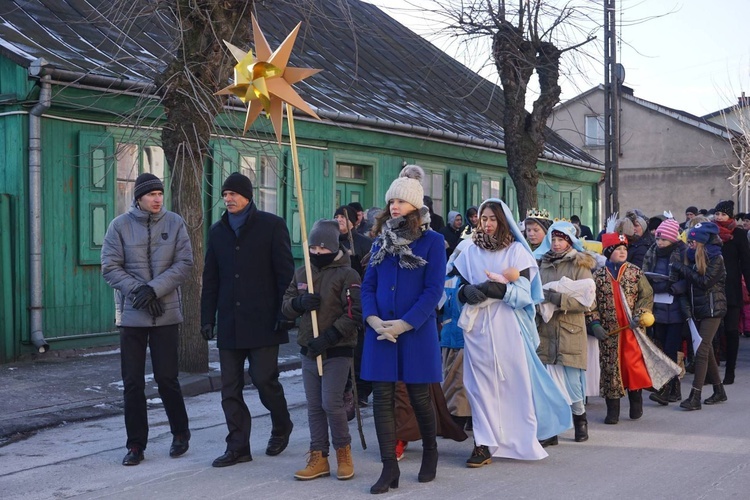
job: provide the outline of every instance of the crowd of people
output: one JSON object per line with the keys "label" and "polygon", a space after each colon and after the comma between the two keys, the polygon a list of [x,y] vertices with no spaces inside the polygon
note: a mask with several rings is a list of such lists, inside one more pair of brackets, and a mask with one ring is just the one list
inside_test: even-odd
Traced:
{"label": "crowd of people", "polygon": [[[310,439],[306,465],[293,476],[302,481],[330,475],[331,444],[336,458],[336,477],[342,481],[355,476],[349,428],[356,407],[372,406],[382,470],[370,493],[384,493],[400,485],[399,462],[409,441],[422,440],[422,463],[416,480],[430,483],[437,475],[439,435],[462,442],[471,431],[474,443],[465,465],[474,469],[491,463],[493,457],[542,460],[561,434],[573,427],[575,443],[588,440],[587,397],[603,396],[607,409],[604,424],[618,424],[621,398],[628,395],[630,420],[643,416],[643,390],[661,407],[680,401],[680,407],[690,411],[729,400],[724,386],[734,383],[740,332],[750,335],[750,214],[735,214],[732,201],[721,201],[709,212],[688,206],[681,224],[669,212],[649,218],[637,208],[619,218],[614,213],[597,236],[574,215],[569,220],[553,219],[546,210],[531,209],[520,222],[501,199],[491,198],[461,214],[451,210],[444,221],[422,189],[423,169],[408,164],[386,192],[385,207],[366,210],[357,203],[337,207],[329,219],[316,220],[307,238],[309,265],[294,269],[289,233],[283,219],[255,208],[252,181],[239,173],[230,174],[221,188],[227,212],[209,229],[201,294],[201,334],[207,341],[217,337],[221,372],[221,403],[228,431],[225,452],[212,462],[215,468],[251,461],[250,434],[252,418],[243,397],[245,360],[249,361],[249,374],[273,423],[265,454],[276,456],[287,447],[293,428],[278,370],[278,345],[289,342],[288,330],[297,324]],[[137,465],[144,457],[148,436],[144,390],[145,347],[150,346],[155,376],[173,435],[170,456],[178,457],[188,451],[191,434],[177,375],[177,350],[182,303],[180,286],[189,278],[194,259],[183,220],[163,207],[164,184],[150,173],[137,178],[131,210],[112,221],[102,249],[102,274],[115,293],[125,388],[126,455],[122,465]],[[680,379],[686,372],[694,374],[689,395],[683,400]],[[703,384],[712,384],[713,394],[702,400]]]}

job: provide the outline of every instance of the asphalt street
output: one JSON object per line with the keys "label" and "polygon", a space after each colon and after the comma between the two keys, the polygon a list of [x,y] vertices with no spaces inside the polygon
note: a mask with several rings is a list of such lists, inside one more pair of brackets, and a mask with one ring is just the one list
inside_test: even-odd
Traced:
{"label": "asphalt street", "polygon": [[[559,446],[548,448],[550,457],[535,463],[494,458],[493,463],[480,469],[466,469],[464,462],[471,452],[471,440],[460,443],[439,439],[440,462],[436,481],[421,485],[416,479],[421,457],[419,443],[411,443],[401,466],[401,487],[386,494],[391,497],[426,498],[549,498],[553,499],[650,498],[712,499],[745,498],[750,488],[750,427],[747,410],[750,406],[750,339],[743,338],[736,384],[727,387],[729,402],[688,413],[671,404],[665,408],[646,400],[644,417],[637,421],[628,420],[627,398],[623,399],[621,421],[617,426],[604,425],[605,404],[601,398],[591,398],[588,406],[590,441],[574,443],[572,430],[561,436]],[[348,481],[339,481],[332,476],[305,482],[294,480],[293,473],[304,466],[309,442],[303,389],[300,371],[287,371],[282,378],[295,427],[288,449],[276,458],[263,454],[270,431],[270,420],[252,387],[245,391],[253,416],[252,447],[253,461],[221,469],[211,468],[211,461],[225,450],[225,427],[217,391],[187,398],[193,436],[188,454],[175,460],[167,457],[171,438],[163,409],[155,404],[150,411],[151,433],[145,461],[134,468],[119,465],[126,451],[122,416],[117,416],[47,428],[0,448],[0,495],[3,499],[102,498],[157,498],[164,499],[235,498],[366,498],[381,469],[370,407],[363,411],[367,450],[361,448],[355,422],[351,422],[355,477]],[[689,374],[683,382],[683,394],[689,391]],[[710,387],[704,388],[704,398],[711,393]]]}

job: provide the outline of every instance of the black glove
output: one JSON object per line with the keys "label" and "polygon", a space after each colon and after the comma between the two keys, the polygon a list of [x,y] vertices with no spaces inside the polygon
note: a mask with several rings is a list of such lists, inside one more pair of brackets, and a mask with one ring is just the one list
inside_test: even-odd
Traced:
{"label": "black glove", "polygon": [[603,340],[607,338],[607,332],[598,321],[592,323],[589,327],[593,336],[599,340]]}
{"label": "black glove", "polygon": [[316,338],[309,340],[307,346],[309,356],[316,357],[322,354],[330,347],[338,343],[342,336],[333,326],[322,333]]}
{"label": "black glove", "polygon": [[291,304],[293,309],[299,313],[303,313],[309,311],[316,310],[320,307],[321,299],[320,295],[317,293],[304,293],[292,299]]}
{"label": "black glove", "polygon": [[295,321],[287,318],[282,314],[284,313],[279,313],[276,321],[274,327],[274,332],[280,333],[284,333],[291,329],[295,327]]}
{"label": "black glove", "polygon": [[464,285],[459,291],[459,298],[462,302],[467,303],[471,305],[475,305],[487,300],[487,296],[480,290],[474,285]]}
{"label": "black glove", "polygon": [[155,298],[149,302],[147,306],[150,313],[152,317],[157,318],[164,314],[164,309],[159,299]]}
{"label": "black glove", "polygon": [[207,341],[212,340],[215,336],[214,329],[214,325],[210,324],[205,324],[201,326],[200,332],[203,338]]}
{"label": "black glove", "polygon": [[132,292],[133,307],[139,310],[144,308],[148,306],[149,302],[156,299],[156,294],[152,287],[148,285],[143,285]]}
{"label": "black glove", "polygon": [[562,295],[561,293],[547,289],[543,290],[545,301],[549,302],[557,306],[561,306]]}
{"label": "black glove", "polygon": [[490,281],[486,281],[476,286],[478,290],[484,294],[489,298],[499,299],[502,300],[507,290],[507,285],[503,283],[496,282]]}
{"label": "black glove", "polygon": [[685,274],[684,270],[686,266],[680,262],[670,262],[669,265],[669,271],[670,281],[675,282],[680,280]]}

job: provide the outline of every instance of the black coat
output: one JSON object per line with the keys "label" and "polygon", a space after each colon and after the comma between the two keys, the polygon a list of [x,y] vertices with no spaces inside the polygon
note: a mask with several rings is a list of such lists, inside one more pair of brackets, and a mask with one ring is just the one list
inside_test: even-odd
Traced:
{"label": "black coat", "polygon": [[655,241],[654,237],[649,233],[642,236],[628,247],[628,252],[627,261],[641,268],[643,264],[643,260],[649,248]]}
{"label": "black coat", "polygon": [[737,226],[732,233],[733,238],[723,243],[722,248],[722,254],[727,275],[726,280],[726,294],[727,304],[731,307],[743,307],[742,279],[743,275],[749,292],[750,290],[750,247],[748,244],[747,231]]}
{"label": "black coat", "polygon": [[464,228],[455,229],[450,226],[445,226],[440,232],[444,237],[447,244],[446,253],[448,259],[455,249],[458,244],[461,240],[462,232]]}
{"label": "black coat", "polygon": [[245,349],[272,346],[289,342],[287,330],[274,331],[279,318],[283,295],[294,274],[294,261],[292,256],[289,233],[284,220],[272,214],[260,211],[253,204],[247,221],[240,229],[239,238],[229,225],[227,213],[210,227],[203,276],[201,307],[201,324],[217,324],[218,349]]}
{"label": "black coat", "polygon": [[[365,270],[361,264],[361,260],[369,253],[372,245],[372,240],[366,236],[365,236],[354,231],[352,231],[352,240],[354,244],[354,250],[350,257],[351,267],[353,269],[359,274],[360,278],[363,278]],[[348,251],[350,248],[350,243],[348,234],[339,234],[339,244]]]}
{"label": "black coat", "polygon": [[672,290],[676,295],[683,290],[687,290],[693,317],[699,319],[715,318],[725,316],[727,309],[727,301],[725,292],[726,272],[722,255],[717,255],[708,261],[706,272],[703,276],[697,272],[694,265],[687,265],[679,263],[671,263],[670,266],[681,274],[684,279],[679,281],[672,286]]}

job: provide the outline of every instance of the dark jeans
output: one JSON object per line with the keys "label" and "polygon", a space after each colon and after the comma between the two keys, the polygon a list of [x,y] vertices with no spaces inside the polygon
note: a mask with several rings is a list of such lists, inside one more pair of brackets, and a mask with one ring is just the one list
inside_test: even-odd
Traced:
{"label": "dark jeans", "polygon": [[683,343],[682,332],[684,325],[683,323],[675,323],[671,324],[659,323],[655,323],[653,326],[655,338],[657,339],[664,353],[671,359],[676,362],[677,360],[677,354]]}
{"label": "dark jeans", "polygon": [[244,373],[244,361],[249,360],[248,373],[253,384],[258,390],[260,401],[270,412],[272,423],[272,436],[282,436],[291,432],[292,424],[288,410],[283,388],[279,381],[278,362],[278,346],[250,349],[220,349],[221,387],[222,405],[229,433],[226,438],[227,450],[236,451],[246,451],[250,449],[251,415],[242,395],[245,384]]}
{"label": "dark jeans", "polygon": [[159,327],[120,327],[121,369],[124,386],[124,412],[127,437],[126,448],[137,446],[145,450],[148,439],[148,421],[145,391],[145,375],[146,347],[150,349],[154,378],[166,412],[172,435],[189,434],[188,418],[178,378],[178,352],[179,324]]}
{"label": "dark jeans", "polygon": [[721,380],[713,349],[712,342],[722,318],[706,318],[708,319],[697,320],[696,324],[699,333],[702,340],[695,354],[695,370],[693,383],[692,387],[700,392],[705,382],[714,385],[720,384]]}

